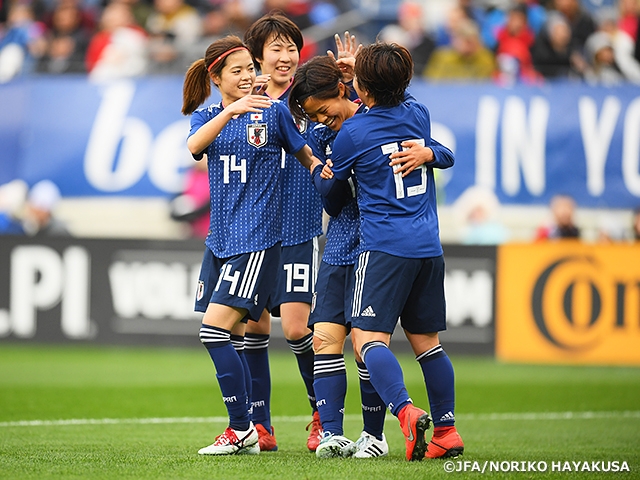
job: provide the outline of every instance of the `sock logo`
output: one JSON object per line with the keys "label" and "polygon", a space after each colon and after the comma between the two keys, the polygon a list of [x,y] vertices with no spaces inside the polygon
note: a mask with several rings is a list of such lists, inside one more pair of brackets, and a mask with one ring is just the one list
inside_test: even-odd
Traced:
{"label": "sock logo", "polygon": [[382,405],[372,406],[368,406],[364,404],[361,404],[361,407],[363,411],[376,412],[382,411],[383,408]]}
{"label": "sock logo", "polygon": [[360,316],[367,317],[376,317],[376,315],[372,307],[373,306],[368,306],[368,307],[364,309],[360,315]]}
{"label": "sock logo", "polygon": [[225,397],[223,395],[223,402],[226,403],[236,402],[237,401],[237,397],[234,395],[235,396]]}
{"label": "sock logo", "polygon": [[442,422],[449,421],[455,421],[455,417],[453,413],[454,412],[449,411],[440,418],[441,423]]}

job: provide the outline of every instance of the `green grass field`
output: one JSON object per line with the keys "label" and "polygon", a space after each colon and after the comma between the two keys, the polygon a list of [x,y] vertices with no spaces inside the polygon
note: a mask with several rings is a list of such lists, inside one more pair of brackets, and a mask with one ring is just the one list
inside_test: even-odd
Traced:
{"label": "green grass field", "polygon": [[[306,425],[310,420],[310,408],[291,352],[272,352],[271,361],[273,387],[272,414],[280,451],[248,457],[203,457],[196,454],[199,447],[207,445],[226,427],[226,414],[210,360],[204,349],[19,346],[3,344],[0,350],[0,478],[31,478],[266,479],[374,479],[491,478],[640,478],[640,368],[505,365],[488,358],[453,357],[457,389],[457,426],[465,441],[465,453],[454,466],[468,471],[445,473],[445,461],[405,462],[403,440],[396,418],[387,415],[386,433],[390,448],[390,457],[368,460],[346,459],[318,460],[305,449]],[[361,431],[357,377],[352,358],[348,358],[349,380],[344,434],[355,440]],[[409,391],[416,404],[428,409],[420,369],[411,356],[400,357]],[[546,462],[547,472],[489,472],[492,462],[503,470],[512,462]],[[603,466],[615,461],[629,472],[565,471],[561,469]],[[485,474],[474,471],[485,466]],[[562,471],[551,471],[558,464]]]}

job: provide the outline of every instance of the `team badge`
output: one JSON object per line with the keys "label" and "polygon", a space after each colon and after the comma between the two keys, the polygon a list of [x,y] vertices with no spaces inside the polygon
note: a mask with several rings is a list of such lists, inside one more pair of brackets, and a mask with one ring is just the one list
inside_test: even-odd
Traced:
{"label": "team badge", "polygon": [[254,123],[247,125],[247,142],[251,145],[258,148],[266,145],[267,141],[267,123]]}
{"label": "team badge", "polygon": [[204,281],[200,281],[202,280],[198,281],[196,299],[197,297],[197,301],[199,301],[203,298],[204,294]]}
{"label": "team badge", "polygon": [[296,120],[296,125],[300,133],[303,134],[305,133],[308,127],[308,123],[306,119],[299,119],[301,120]]}

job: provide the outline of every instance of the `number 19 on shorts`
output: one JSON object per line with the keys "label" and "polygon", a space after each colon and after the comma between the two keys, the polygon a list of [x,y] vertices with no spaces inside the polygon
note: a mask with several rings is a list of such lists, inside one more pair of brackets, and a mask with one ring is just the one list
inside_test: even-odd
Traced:
{"label": "number 19 on shorts", "polygon": [[284,264],[283,267],[286,273],[286,292],[309,292],[310,284],[310,267],[308,264],[296,263],[290,263],[288,264]]}

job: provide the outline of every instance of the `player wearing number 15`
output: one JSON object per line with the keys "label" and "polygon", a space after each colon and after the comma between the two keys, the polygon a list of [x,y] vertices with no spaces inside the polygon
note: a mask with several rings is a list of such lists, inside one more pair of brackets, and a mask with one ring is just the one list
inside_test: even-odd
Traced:
{"label": "player wearing number 15", "polygon": [[[395,44],[376,43],[363,48],[356,57],[354,88],[370,112],[347,119],[335,139],[333,149],[333,174],[340,180],[345,180],[354,172],[359,187],[360,231],[362,250],[356,268],[351,314],[354,344],[369,372],[371,382],[386,405],[399,420],[406,442],[406,456],[408,460],[458,455],[464,446],[454,426],[454,375],[451,362],[439,343],[438,332],[445,329],[444,268],[443,250],[440,243],[433,169],[452,167],[454,154],[436,157],[405,176],[391,167],[389,156],[413,141],[427,146],[431,144],[429,111],[423,104],[406,100],[405,92],[411,80],[413,64],[410,54],[405,48]],[[425,411],[413,405],[405,386],[400,365],[388,346],[399,317],[423,372],[435,427],[434,436],[427,447],[425,433],[431,420]]]}
{"label": "player wearing number 15", "polygon": [[[185,75],[182,114],[192,114],[187,146],[197,161],[207,155],[211,205],[210,230],[205,241],[206,247],[199,278],[195,309],[204,313],[200,337],[215,366],[216,374],[229,417],[229,426],[212,444],[199,450],[201,455],[259,454],[258,434],[251,421],[248,403],[251,381],[244,353],[244,335],[248,318],[260,318],[276,279],[282,237],[280,163],[282,149],[295,155],[308,169],[314,159],[285,105],[261,95],[252,95],[256,76],[252,56],[238,37],[229,36],[215,41],[207,48],[204,58],[193,63]],[[219,90],[222,102],[197,109],[210,95],[212,81]]]}

